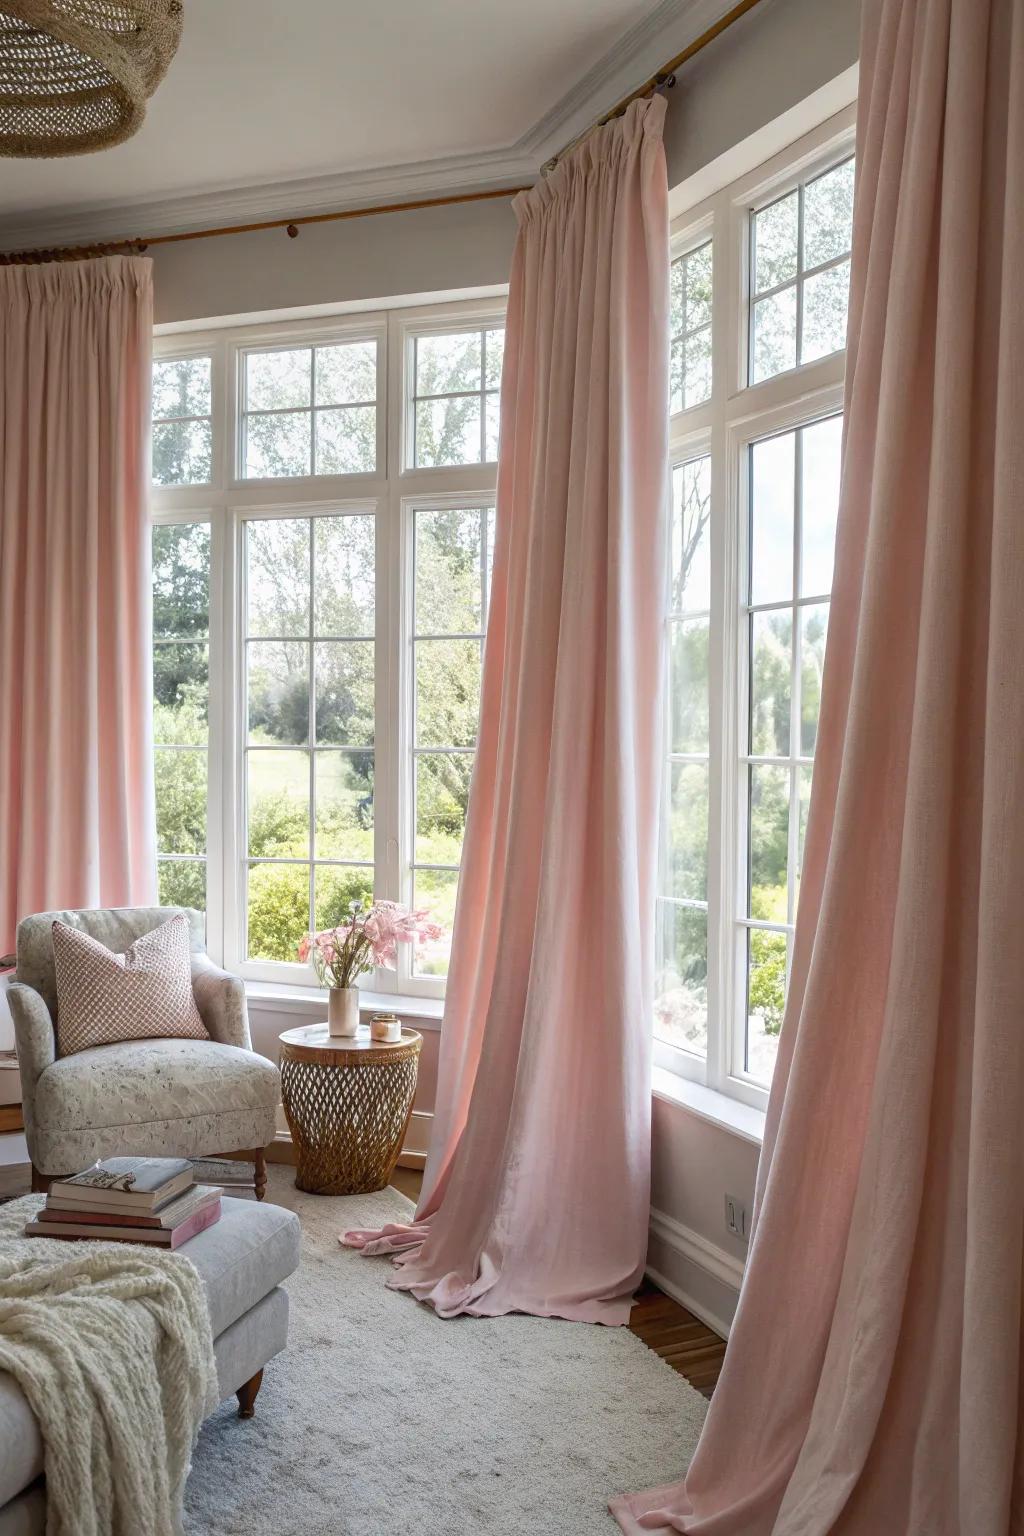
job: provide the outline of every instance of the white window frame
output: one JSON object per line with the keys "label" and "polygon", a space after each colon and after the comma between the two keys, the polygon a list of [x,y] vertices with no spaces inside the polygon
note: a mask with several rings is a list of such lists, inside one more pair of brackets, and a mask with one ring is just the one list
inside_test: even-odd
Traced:
{"label": "white window frame", "polygon": [[848,157],[854,151],[855,109],[852,105],[835,114],[763,164],[672,220],[673,260],[713,238],[712,395],[708,402],[675,413],[670,419],[670,467],[708,453],[711,459],[711,628],[709,652],[710,734],[708,885],[708,1032],[706,1057],[655,1039],[654,1064],[759,1110],[767,1107],[768,1089],[743,1071],[746,975],[738,934],[746,925],[746,805],[744,717],[747,693],[745,574],[747,555],[748,489],[746,481],[749,445],[757,439],[807,424],[842,409],[845,351],[810,362],[755,384],[749,384],[751,212]]}
{"label": "white window frame", "polygon": [[[346,313],[305,321],[278,321],[197,332],[162,331],[154,337],[154,359],[210,356],[212,395],[212,473],[209,485],[152,488],[153,523],[208,522],[211,531],[207,844],[207,946],[214,959],[251,982],[307,987],[318,985],[310,966],[245,959],[246,861],[245,790],[242,776],[246,723],[244,680],[244,524],[252,519],[371,511],[376,517],[374,861],[376,894],[399,901],[411,896],[412,826],[412,762],[405,705],[411,687],[412,509],[417,506],[493,505],[497,464],[411,468],[411,380],[407,363],[416,334],[489,328],[505,324],[504,297],[435,303],[400,309]],[[378,344],[378,453],[375,473],[246,480],[241,473],[241,425],[246,351],[325,345],[374,338]],[[375,991],[413,997],[443,997],[445,979],[414,976],[404,945],[398,972],[380,969],[364,982]]]}

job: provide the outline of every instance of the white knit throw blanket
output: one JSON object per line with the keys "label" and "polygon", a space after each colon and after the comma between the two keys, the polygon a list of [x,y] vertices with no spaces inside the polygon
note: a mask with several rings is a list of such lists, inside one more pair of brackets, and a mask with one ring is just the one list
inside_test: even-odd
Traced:
{"label": "white knit throw blanket", "polygon": [[216,1372],[208,1307],[199,1273],[185,1256],[124,1244],[25,1239],[22,1230],[44,1201],[32,1195],[0,1207],[0,1367],[17,1379],[40,1425],[45,1451],[48,1536],[178,1536],[182,1528],[182,1495],[199,1426],[217,1400]]}

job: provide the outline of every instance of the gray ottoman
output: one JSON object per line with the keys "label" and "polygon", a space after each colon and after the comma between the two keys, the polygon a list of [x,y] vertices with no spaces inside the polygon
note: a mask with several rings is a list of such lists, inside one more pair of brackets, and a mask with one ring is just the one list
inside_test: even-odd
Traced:
{"label": "gray ottoman", "polygon": [[[272,1204],[225,1197],[220,1221],[188,1242],[181,1250],[195,1265],[203,1279],[209,1303],[221,1398],[238,1395],[240,1417],[252,1417],[264,1365],[286,1346],[289,1297],[279,1286],[299,1266],[300,1224],[294,1213]],[[37,1424],[16,1380],[0,1370],[0,1536],[42,1536],[46,1525],[43,1444]]]}

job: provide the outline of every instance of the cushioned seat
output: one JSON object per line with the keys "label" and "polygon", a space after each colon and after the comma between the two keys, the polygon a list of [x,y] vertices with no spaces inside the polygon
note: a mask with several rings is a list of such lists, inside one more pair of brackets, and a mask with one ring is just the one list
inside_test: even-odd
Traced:
{"label": "cushioned seat", "polygon": [[[299,1265],[301,1229],[295,1213],[275,1205],[225,1196],[220,1221],[185,1244],[181,1251],[198,1269],[206,1290],[222,1393],[228,1395],[284,1346],[287,1326],[287,1297],[277,1288]],[[16,1512],[3,1507],[37,1479],[43,1470],[43,1445],[36,1421],[20,1388],[12,1376],[0,1370],[0,1532],[43,1530],[42,1524],[18,1523]]]}
{"label": "cushioned seat", "polygon": [[37,1081],[35,1114],[40,1123],[72,1130],[170,1121],[179,1118],[276,1107],[280,1092],[280,1077],[274,1064],[262,1056],[213,1041],[167,1038],[98,1045],[58,1059],[44,1070]]}

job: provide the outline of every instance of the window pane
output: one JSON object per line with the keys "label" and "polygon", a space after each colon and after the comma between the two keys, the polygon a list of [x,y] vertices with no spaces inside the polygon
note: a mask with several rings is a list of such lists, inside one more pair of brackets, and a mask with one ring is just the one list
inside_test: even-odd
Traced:
{"label": "window pane", "polygon": [[759,293],[796,277],[798,261],[798,191],[793,192],[754,215],[754,292]]}
{"label": "window pane", "polygon": [[700,1054],[706,1054],[708,1013],[707,994],[708,961],[707,952],[707,915],[705,911],[659,900],[657,904],[655,1006],[655,1037],[667,1043]]}
{"label": "window pane", "polygon": [[316,450],[316,473],[322,475],[372,472],[376,467],[377,445],[377,414],[375,405],[335,409],[319,410],[315,413]]}
{"label": "window pane", "polygon": [[206,860],[184,861],[158,860],[158,885],[160,906],[169,907],[179,906],[204,911],[206,906]]}
{"label": "window pane", "polygon": [[190,421],[154,422],[152,428],[152,483],[158,486],[208,484],[211,479],[212,455],[212,432],[210,419]]}
{"label": "window pane", "polygon": [[415,446],[415,465],[425,467],[478,463],[481,459],[481,400],[479,395],[420,401],[416,405]]}
{"label": "window pane", "polygon": [[670,265],[670,311],[669,316],[670,334],[673,338],[681,336],[685,328],[685,258],[679,258]]}
{"label": "window pane", "polygon": [[482,578],[481,563],[482,511],[478,509],[417,510],[415,514],[415,632],[421,634],[462,634],[479,632],[482,628]]}
{"label": "window pane", "polygon": [[672,478],[673,503],[672,510],[672,559],[670,608],[673,613],[706,612],[710,607],[710,546],[711,460],[706,456],[673,467]]}
{"label": "window pane", "polygon": [[207,753],[201,749],[183,749],[157,748],[154,759],[154,768],[157,820],[157,848],[160,853],[183,854],[206,853],[207,785]]}
{"label": "window pane", "polygon": [[417,942],[414,948],[413,964],[414,974],[420,976],[445,976],[448,970],[458,884],[458,872],[452,871],[415,870],[413,904],[417,908],[427,908],[432,920],[442,927],[442,937],[435,941]]}
{"label": "window pane", "polygon": [[375,518],[370,515],[337,516],[313,519],[315,565],[314,578],[315,587],[314,620],[316,634],[328,637],[373,637],[375,630]]}
{"label": "window pane", "polygon": [[211,412],[211,359],[207,356],[181,359],[154,361],[152,377],[152,415],[154,419],[181,417],[208,416]]}
{"label": "window pane", "polygon": [[486,349],[486,364],[484,382],[486,388],[493,389],[500,387],[503,362],[505,331],[504,327],[490,329],[485,333]]}
{"label": "window pane", "polygon": [[755,443],[751,450],[751,603],[755,605],[788,601],[793,594],[795,453],[795,434],[791,432]]}
{"label": "window pane", "polygon": [[350,746],[371,746],[374,740],[375,698],[374,663],[375,652],[374,642],[317,642],[315,646],[316,742]]}
{"label": "window pane", "polygon": [[304,751],[252,751],[247,754],[248,784],[248,852],[251,857],[304,859],[309,857],[309,754]]}
{"label": "window pane", "polygon": [[248,872],[248,959],[297,963],[297,945],[310,926],[309,893],[309,870],[307,865],[281,865],[271,863],[250,865]]}
{"label": "window pane", "polygon": [[667,888],[664,894],[678,898],[707,902],[708,819],[709,811],[709,773],[707,765],[671,763],[670,768]]}
{"label": "window pane", "polygon": [[789,756],[791,727],[790,720],[792,661],[792,613],[787,610],[783,612],[754,613],[751,617],[750,753],[759,756]]}
{"label": "window pane", "polygon": [[370,340],[316,348],[315,357],[316,405],[323,406],[356,404],[376,401],[377,392],[377,342]]}
{"label": "window pane", "polygon": [[208,651],[205,644],[156,641],[153,648],[154,738],[155,743],[183,745],[206,745],[208,731]]}
{"label": "window pane", "polygon": [[485,460],[490,463],[497,462],[499,449],[500,406],[498,394],[492,394],[485,395]]}
{"label": "window pane", "polygon": [[281,414],[255,414],[244,417],[244,478],[274,478],[308,476],[311,471],[311,414],[304,412]]}
{"label": "window pane", "polygon": [[854,184],[854,163],[851,159],[807,184],[805,191],[804,218],[804,243],[803,266],[808,269],[845,254],[851,249]]}
{"label": "window pane", "polygon": [[707,753],[709,741],[709,675],[708,671],[709,625],[708,620],[688,620],[671,624],[670,645],[670,676],[671,700],[670,751],[678,753]]}
{"label": "window pane", "polygon": [[246,545],[247,633],[252,636],[286,637],[309,634],[309,548],[310,528],[309,519],[268,519],[246,523]]}
{"label": "window pane", "polygon": [[707,328],[687,338],[684,344],[684,407],[688,409],[704,402],[710,398],[712,390],[712,371],[711,330]]}
{"label": "window pane", "polygon": [[688,254],[684,260],[686,280],[685,307],[685,329],[690,332],[701,326],[710,324],[712,299],[712,246],[710,241]]}
{"label": "window pane", "polygon": [[415,394],[419,396],[479,390],[482,386],[481,332],[477,331],[442,335],[427,335],[416,338]]}
{"label": "window pane", "polygon": [[318,752],[315,759],[315,858],[374,862],[374,758],[371,752]]}
{"label": "window pane", "polygon": [[797,292],[794,285],[755,303],[753,307],[753,341],[752,380],[756,383],[796,366]]}
{"label": "window pane", "polygon": [[416,827],[414,862],[426,864],[460,864],[474,757],[469,752],[456,754],[421,755],[416,758]]}
{"label": "window pane", "polygon": [[246,410],[251,411],[279,410],[311,406],[311,351],[307,348],[299,349],[249,353],[246,357]]}
{"label": "window pane", "polygon": [[299,642],[256,641],[247,646],[249,713],[249,740],[255,743],[280,743],[305,745],[309,735],[309,646]]}
{"label": "window pane", "polygon": [[846,261],[807,279],[803,290],[803,304],[804,308],[801,353],[801,362],[811,361],[831,354],[844,348],[846,344],[847,316],[850,274],[850,263]]}
{"label": "window pane", "polygon": [[770,1082],[776,1059],[779,1033],[783,1023],[787,978],[787,939],[785,934],[753,928],[748,931],[748,974],[746,1071],[764,1084]]}
{"label": "window pane", "polygon": [[181,525],[155,525],[152,531],[153,633],[156,638],[190,638],[207,634],[209,626],[209,587],[210,531],[206,523]]}
{"label": "window pane", "polygon": [[354,901],[365,907],[372,903],[374,894],[374,874],[372,866],[343,868],[321,866],[315,870],[315,928],[319,931],[339,926],[349,919]]}
{"label": "window pane", "polygon": [[841,460],[842,416],[835,416],[802,430],[802,529],[801,596],[825,596],[831,591],[840,484]]}
{"label": "window pane", "polygon": [[828,604],[804,607],[800,611],[801,641],[801,755],[812,756],[815,748],[820,708],[821,690],[829,608]]}
{"label": "window pane", "polygon": [[749,843],[750,857],[748,915],[769,922],[784,924],[788,919],[788,896],[787,892],[790,795],[790,772],[788,768],[759,764],[750,765],[749,806]]}
{"label": "window pane", "polygon": [[683,409],[684,403],[685,346],[683,339],[672,342],[670,354],[670,412],[677,412]]}
{"label": "window pane", "polygon": [[461,747],[475,745],[480,704],[481,646],[477,640],[420,640],[415,646],[416,704],[416,745],[423,747]]}

